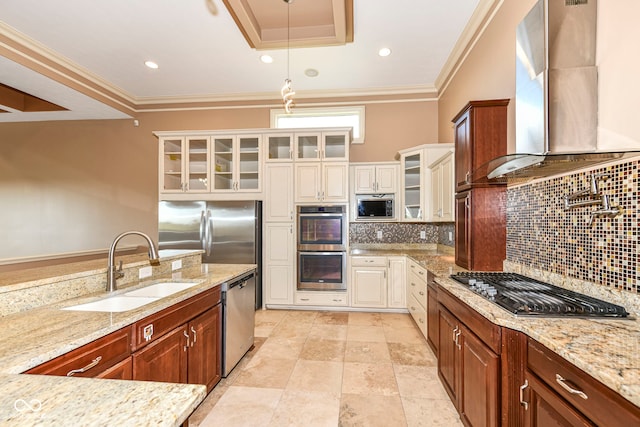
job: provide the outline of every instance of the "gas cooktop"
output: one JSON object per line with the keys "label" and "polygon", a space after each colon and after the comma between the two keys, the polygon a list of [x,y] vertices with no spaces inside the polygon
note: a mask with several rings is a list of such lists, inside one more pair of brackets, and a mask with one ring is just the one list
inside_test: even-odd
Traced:
{"label": "gas cooktop", "polygon": [[516,315],[535,315],[549,317],[603,317],[624,318],[629,315],[623,307],[598,299],[514,273],[492,272],[461,272],[450,276],[450,277],[503,308]]}

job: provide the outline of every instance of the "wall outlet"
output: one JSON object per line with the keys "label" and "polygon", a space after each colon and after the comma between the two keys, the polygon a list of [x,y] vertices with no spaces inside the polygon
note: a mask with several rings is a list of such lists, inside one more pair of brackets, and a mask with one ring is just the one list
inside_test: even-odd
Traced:
{"label": "wall outlet", "polygon": [[381,230],[378,230],[376,233],[377,239],[381,239],[383,238],[383,234]]}
{"label": "wall outlet", "polygon": [[451,241],[453,240],[453,232],[449,231],[448,234],[448,240]]}
{"label": "wall outlet", "polygon": [[178,260],[172,261],[171,265],[172,271],[178,270],[178,269],[182,268],[182,260],[180,259]]}
{"label": "wall outlet", "polygon": [[421,230],[420,233],[420,238],[422,239],[426,239],[426,232],[425,230]]}
{"label": "wall outlet", "polygon": [[152,276],[152,268],[151,266],[147,266],[139,269],[139,279],[143,279]]}

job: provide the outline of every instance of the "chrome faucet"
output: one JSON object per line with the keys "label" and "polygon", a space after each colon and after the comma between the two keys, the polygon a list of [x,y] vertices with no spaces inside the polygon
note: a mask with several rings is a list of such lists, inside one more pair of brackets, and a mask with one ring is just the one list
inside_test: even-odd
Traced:
{"label": "chrome faucet", "polygon": [[610,206],[609,199],[607,195],[602,195],[602,208],[592,211],[588,224],[590,227],[593,223],[595,217],[604,217],[613,218],[617,216],[622,214],[622,208],[619,206]]}
{"label": "chrome faucet", "polygon": [[138,231],[128,231],[122,233],[115,238],[109,250],[108,258],[107,281],[106,292],[113,292],[117,289],[116,280],[124,276],[124,272],[122,270],[122,261],[120,261],[119,268],[116,270],[115,261],[115,250],[118,242],[124,237],[128,235],[139,235],[145,239],[149,248],[148,254],[151,265],[160,265],[159,258],[157,249],[150,237],[146,234]]}

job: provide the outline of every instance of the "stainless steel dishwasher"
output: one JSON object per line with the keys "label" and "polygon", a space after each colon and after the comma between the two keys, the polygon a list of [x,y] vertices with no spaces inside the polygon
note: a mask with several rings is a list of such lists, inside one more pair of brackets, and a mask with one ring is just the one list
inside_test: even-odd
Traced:
{"label": "stainless steel dishwasher", "polygon": [[223,318],[222,323],[222,366],[223,378],[227,376],[240,360],[254,344],[255,302],[256,281],[255,270],[222,285]]}

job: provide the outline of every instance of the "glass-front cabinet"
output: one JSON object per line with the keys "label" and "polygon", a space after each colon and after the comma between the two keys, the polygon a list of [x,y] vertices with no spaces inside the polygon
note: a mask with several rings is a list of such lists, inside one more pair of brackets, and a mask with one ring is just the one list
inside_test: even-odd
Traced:
{"label": "glass-front cabinet", "polygon": [[266,162],[288,162],[293,160],[293,134],[265,134],[266,141],[267,153]]}
{"label": "glass-front cabinet", "polygon": [[233,192],[244,191],[260,191],[260,155],[261,135],[218,135],[212,137],[213,155],[212,169],[213,181],[211,191],[229,191]]}
{"label": "glass-front cabinet", "polygon": [[405,220],[421,220],[423,217],[423,193],[422,178],[423,174],[422,159],[422,151],[416,153],[407,155],[402,158],[403,172],[403,186],[404,192],[403,196],[404,204],[402,211],[402,218]]}
{"label": "glass-front cabinet", "polygon": [[176,193],[191,192],[196,193],[209,191],[209,137],[175,137],[175,138],[161,138],[161,148],[162,152],[160,156],[161,163],[160,168],[161,173],[160,180],[161,192],[170,193]]}
{"label": "glass-front cabinet", "polygon": [[349,154],[349,150],[350,136],[349,132],[329,132],[295,133],[295,161],[313,161],[324,160],[337,161],[348,160]]}

